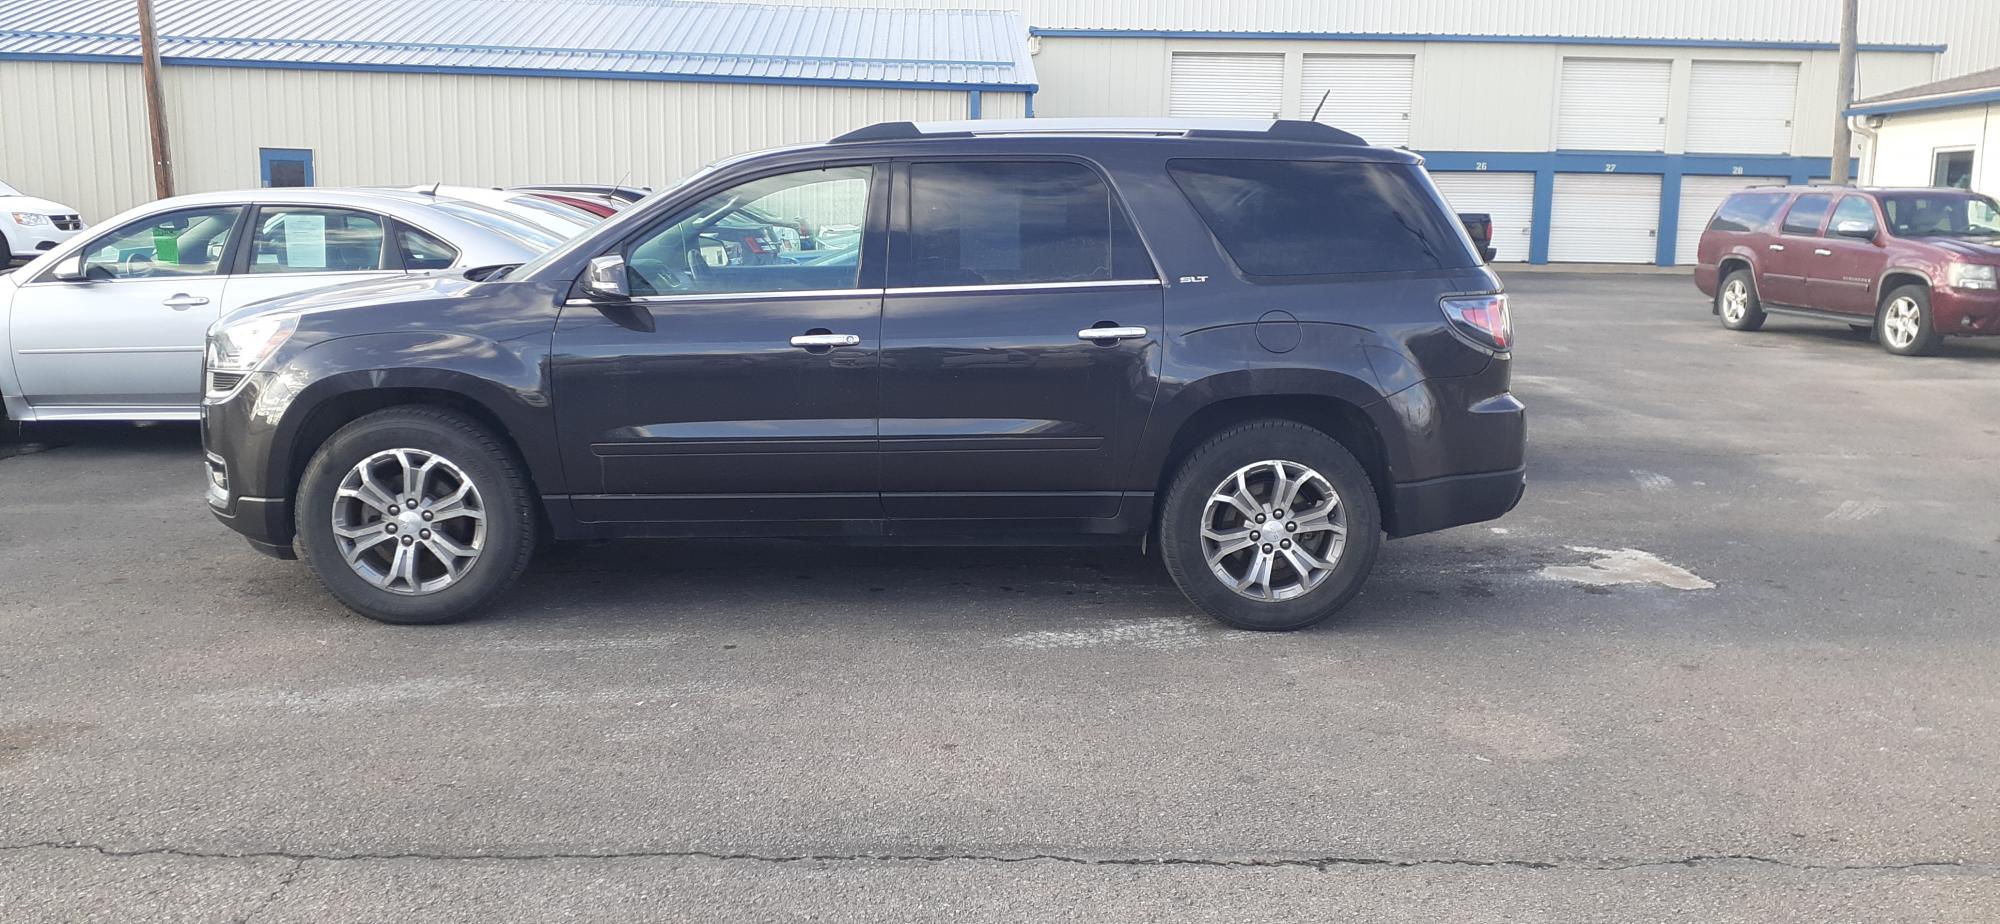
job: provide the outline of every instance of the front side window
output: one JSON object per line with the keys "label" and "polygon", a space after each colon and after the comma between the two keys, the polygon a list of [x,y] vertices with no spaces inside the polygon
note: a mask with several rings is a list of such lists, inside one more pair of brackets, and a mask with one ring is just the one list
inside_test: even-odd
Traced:
{"label": "front side window", "polygon": [[247,273],[261,274],[380,271],[384,265],[384,224],[380,216],[347,209],[294,206],[278,206],[259,209]]}
{"label": "front side window", "polygon": [[1784,202],[1784,195],[1775,193],[1739,193],[1729,197],[1718,210],[1709,226],[1709,230],[1746,232],[1765,227],[1777,214]]}
{"label": "front side window", "polygon": [[629,287],[634,296],[746,293],[849,289],[858,286],[873,167],[843,166],[796,172],[755,180],[712,195],[653,233],[644,235],[625,251]]}
{"label": "front side window", "polygon": [[1154,279],[1157,275],[1108,184],[1088,165],[1066,162],[967,162],[963,163],[917,163],[910,166],[910,237],[908,258],[897,260],[897,285],[924,287],[975,285],[1012,285]]}
{"label": "front side window", "polygon": [[1991,238],[2000,236],[2000,210],[1990,198],[1962,193],[1921,191],[1917,192],[1881,194],[1880,199],[1891,233],[1903,238],[1940,237]]}
{"label": "front side window", "polygon": [[110,280],[161,277],[209,276],[219,274],[231,232],[241,212],[242,206],[221,206],[172,212],[136,220],[99,239],[84,252],[84,273],[89,279]]}
{"label": "front side window", "polygon": [[410,271],[423,271],[447,268],[455,262],[459,253],[449,245],[426,233],[400,224],[395,235],[403,269]]}
{"label": "front side window", "polygon": [[1832,203],[1832,196],[1823,194],[1807,194],[1798,197],[1786,217],[1782,226],[1783,234],[1816,235]]}
{"label": "front side window", "polygon": [[1175,160],[1168,170],[1241,272],[1254,276],[1299,276],[1470,268],[1477,264],[1460,231],[1414,165],[1356,162],[1253,160]]}
{"label": "front side window", "polygon": [[[1847,236],[1873,236],[1877,223],[1874,211],[1868,200],[1860,196],[1845,196],[1840,201],[1827,225],[1827,235],[1832,236],[1841,236],[1843,224],[1851,230]],[[1859,229],[1865,225],[1865,232]]]}

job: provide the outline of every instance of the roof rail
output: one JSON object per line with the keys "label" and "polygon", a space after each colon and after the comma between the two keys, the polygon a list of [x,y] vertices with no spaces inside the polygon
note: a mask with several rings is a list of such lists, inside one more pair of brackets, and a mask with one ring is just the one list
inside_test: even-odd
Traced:
{"label": "roof rail", "polygon": [[917,123],[906,121],[877,123],[836,136],[829,142],[837,144],[880,141],[937,139],[1013,135],[1136,135],[1198,137],[1249,137],[1355,146],[1368,146],[1362,137],[1322,123],[1297,120],[1214,119],[1043,118],[1039,119],[1007,119]]}

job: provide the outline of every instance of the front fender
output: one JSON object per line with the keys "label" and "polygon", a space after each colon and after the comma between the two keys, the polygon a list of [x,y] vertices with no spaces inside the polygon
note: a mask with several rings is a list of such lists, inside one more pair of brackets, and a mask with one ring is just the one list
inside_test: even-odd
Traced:
{"label": "front fender", "polygon": [[314,415],[335,400],[360,393],[405,390],[443,392],[470,403],[498,422],[521,455],[539,491],[561,493],[567,489],[555,443],[546,375],[546,342],[496,341],[460,333],[407,331],[342,337],[316,343],[289,357],[282,365],[254,377],[257,390],[250,414],[250,428],[269,441],[260,482],[250,489],[274,495],[284,490],[315,446],[301,446],[301,436],[317,426]]}

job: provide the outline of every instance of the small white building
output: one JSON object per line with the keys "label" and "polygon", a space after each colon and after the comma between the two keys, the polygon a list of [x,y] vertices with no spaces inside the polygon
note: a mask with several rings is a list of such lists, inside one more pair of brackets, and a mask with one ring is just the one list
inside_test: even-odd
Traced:
{"label": "small white building", "polygon": [[1866,184],[1887,186],[1945,186],[1967,188],[1991,194],[2000,193],[2000,67],[1859,100],[1848,114],[1865,147],[1859,178]]}

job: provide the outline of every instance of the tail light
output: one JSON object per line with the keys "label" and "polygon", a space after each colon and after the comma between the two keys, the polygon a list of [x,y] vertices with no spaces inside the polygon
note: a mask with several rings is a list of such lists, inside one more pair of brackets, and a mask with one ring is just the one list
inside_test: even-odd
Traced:
{"label": "tail light", "polygon": [[1445,298],[1441,302],[1442,309],[1453,327],[1461,334],[1480,346],[1497,351],[1510,351],[1513,339],[1507,294],[1496,294]]}

